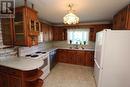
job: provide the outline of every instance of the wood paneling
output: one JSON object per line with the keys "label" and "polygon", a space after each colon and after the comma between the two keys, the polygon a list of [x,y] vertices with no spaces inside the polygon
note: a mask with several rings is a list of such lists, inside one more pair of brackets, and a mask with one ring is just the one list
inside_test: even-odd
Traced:
{"label": "wood paneling", "polygon": [[61,49],[60,48],[57,52],[58,63],[59,62],[66,63],[80,65],[88,66],[92,66],[93,68],[94,64],[94,52],[93,51],[89,51],[77,50]]}
{"label": "wood paneling", "polygon": [[13,45],[14,38],[13,37],[14,31],[13,33],[14,26],[14,22],[12,18],[7,18],[9,19],[3,18],[1,21],[2,34],[3,42],[4,45]]}
{"label": "wood paneling", "polygon": [[119,11],[114,17],[113,20],[113,29],[122,30],[126,29],[130,29],[130,5],[127,6]]}

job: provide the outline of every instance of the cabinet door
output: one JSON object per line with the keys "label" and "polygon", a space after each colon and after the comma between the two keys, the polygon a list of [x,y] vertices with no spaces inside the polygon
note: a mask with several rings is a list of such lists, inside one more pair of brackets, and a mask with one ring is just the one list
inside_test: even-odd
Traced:
{"label": "cabinet door", "polygon": [[67,52],[68,60],[67,62],[71,64],[77,64],[77,60],[78,62],[76,55],[77,52],[74,50],[69,50],[67,51],[68,53]]}
{"label": "cabinet door", "polygon": [[128,8],[128,14],[127,12],[128,17],[127,22],[128,29],[130,29],[130,4]]}
{"label": "cabinet door", "polygon": [[80,65],[85,65],[85,51],[77,51],[76,57],[77,59],[77,64]]}
{"label": "cabinet door", "polygon": [[53,40],[56,41],[62,41],[67,40],[67,29],[56,27],[54,28],[53,29]]}
{"label": "cabinet door", "polygon": [[41,25],[43,26],[42,29],[43,33],[43,37],[44,41],[48,41],[49,39],[48,35],[49,37],[49,33],[47,32],[49,32],[48,27],[46,24]]}
{"label": "cabinet door", "polygon": [[11,87],[9,86],[8,85],[8,75],[3,73],[0,73],[0,87]]}
{"label": "cabinet door", "polygon": [[89,40],[91,41],[95,41],[95,32],[94,28],[92,28],[90,29]]}
{"label": "cabinet door", "polygon": [[127,23],[126,25],[127,21],[127,8],[124,8],[120,13],[121,18],[120,19],[120,29],[127,29],[127,25],[126,27]]}
{"label": "cabinet door", "polygon": [[67,54],[67,50],[61,50],[63,49],[59,50],[58,51],[58,62],[59,62],[67,63],[68,61],[68,60],[67,56],[68,58]]}
{"label": "cabinet door", "polygon": [[2,32],[3,44],[6,45],[13,45],[13,38],[14,30],[13,32],[14,27],[13,23],[14,25],[14,23],[13,19],[9,18],[11,19],[7,19],[3,18],[5,19],[1,19],[1,24]]}
{"label": "cabinet door", "polygon": [[48,34],[49,41],[52,41],[53,39],[53,33],[51,25],[50,27],[49,25]]}
{"label": "cabinet door", "polygon": [[54,41],[58,41],[58,36],[59,38],[58,33],[58,29],[55,29],[54,27],[53,32],[53,39]]}
{"label": "cabinet door", "polygon": [[93,67],[94,65],[94,52],[92,51],[88,52],[87,50],[85,53],[85,58],[86,56],[85,60],[85,64],[86,66],[90,66]]}
{"label": "cabinet door", "polygon": [[12,76],[9,76],[9,87],[21,87],[21,82],[20,78]]}
{"label": "cabinet door", "polygon": [[15,13],[14,26],[15,26],[14,31],[14,45],[25,45],[25,41],[26,43],[25,39],[25,35],[24,26],[25,22],[24,21],[24,16],[23,9],[17,9],[16,7]]}

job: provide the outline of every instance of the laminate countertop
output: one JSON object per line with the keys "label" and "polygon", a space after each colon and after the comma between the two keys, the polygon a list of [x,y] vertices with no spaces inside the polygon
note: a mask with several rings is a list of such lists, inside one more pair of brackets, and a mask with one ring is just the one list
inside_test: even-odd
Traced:
{"label": "laminate countertop", "polygon": [[52,48],[44,50],[44,51],[49,52],[53,51],[54,50],[61,49],[70,50],[74,50],[87,51],[95,51],[95,49],[94,48],[90,48],[82,49],[80,48],[78,49],[66,47],[67,48]]}
{"label": "laminate countertop", "polygon": [[37,60],[32,59],[28,59],[24,58],[15,57],[13,58],[9,58],[4,60],[0,60],[0,66],[3,66],[11,68],[20,70],[24,71],[28,71],[32,70],[37,69],[42,66],[44,62],[40,59],[35,59]]}
{"label": "laminate countertop", "polygon": [[71,48],[58,48],[61,49],[71,50],[75,50],[86,51],[95,51],[95,49],[88,48],[84,49],[80,48],[79,49]]}

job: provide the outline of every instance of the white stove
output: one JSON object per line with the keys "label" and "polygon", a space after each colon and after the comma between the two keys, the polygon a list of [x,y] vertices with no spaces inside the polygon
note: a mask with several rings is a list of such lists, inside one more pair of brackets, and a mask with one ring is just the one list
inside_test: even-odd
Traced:
{"label": "white stove", "polygon": [[41,79],[45,79],[48,75],[50,72],[50,66],[49,53],[47,52],[37,51],[39,52],[36,52],[32,54],[26,55],[25,58],[36,59],[41,59],[45,62],[44,63],[40,68],[44,73],[41,77]]}

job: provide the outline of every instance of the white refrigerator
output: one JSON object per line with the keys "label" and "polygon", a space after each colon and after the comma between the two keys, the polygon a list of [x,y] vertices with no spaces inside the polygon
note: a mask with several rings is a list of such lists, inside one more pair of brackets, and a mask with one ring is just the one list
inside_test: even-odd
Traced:
{"label": "white refrigerator", "polygon": [[94,75],[97,87],[130,87],[130,30],[114,30],[106,29],[102,31],[97,33],[96,36],[95,51],[94,62],[95,60],[94,71]]}

